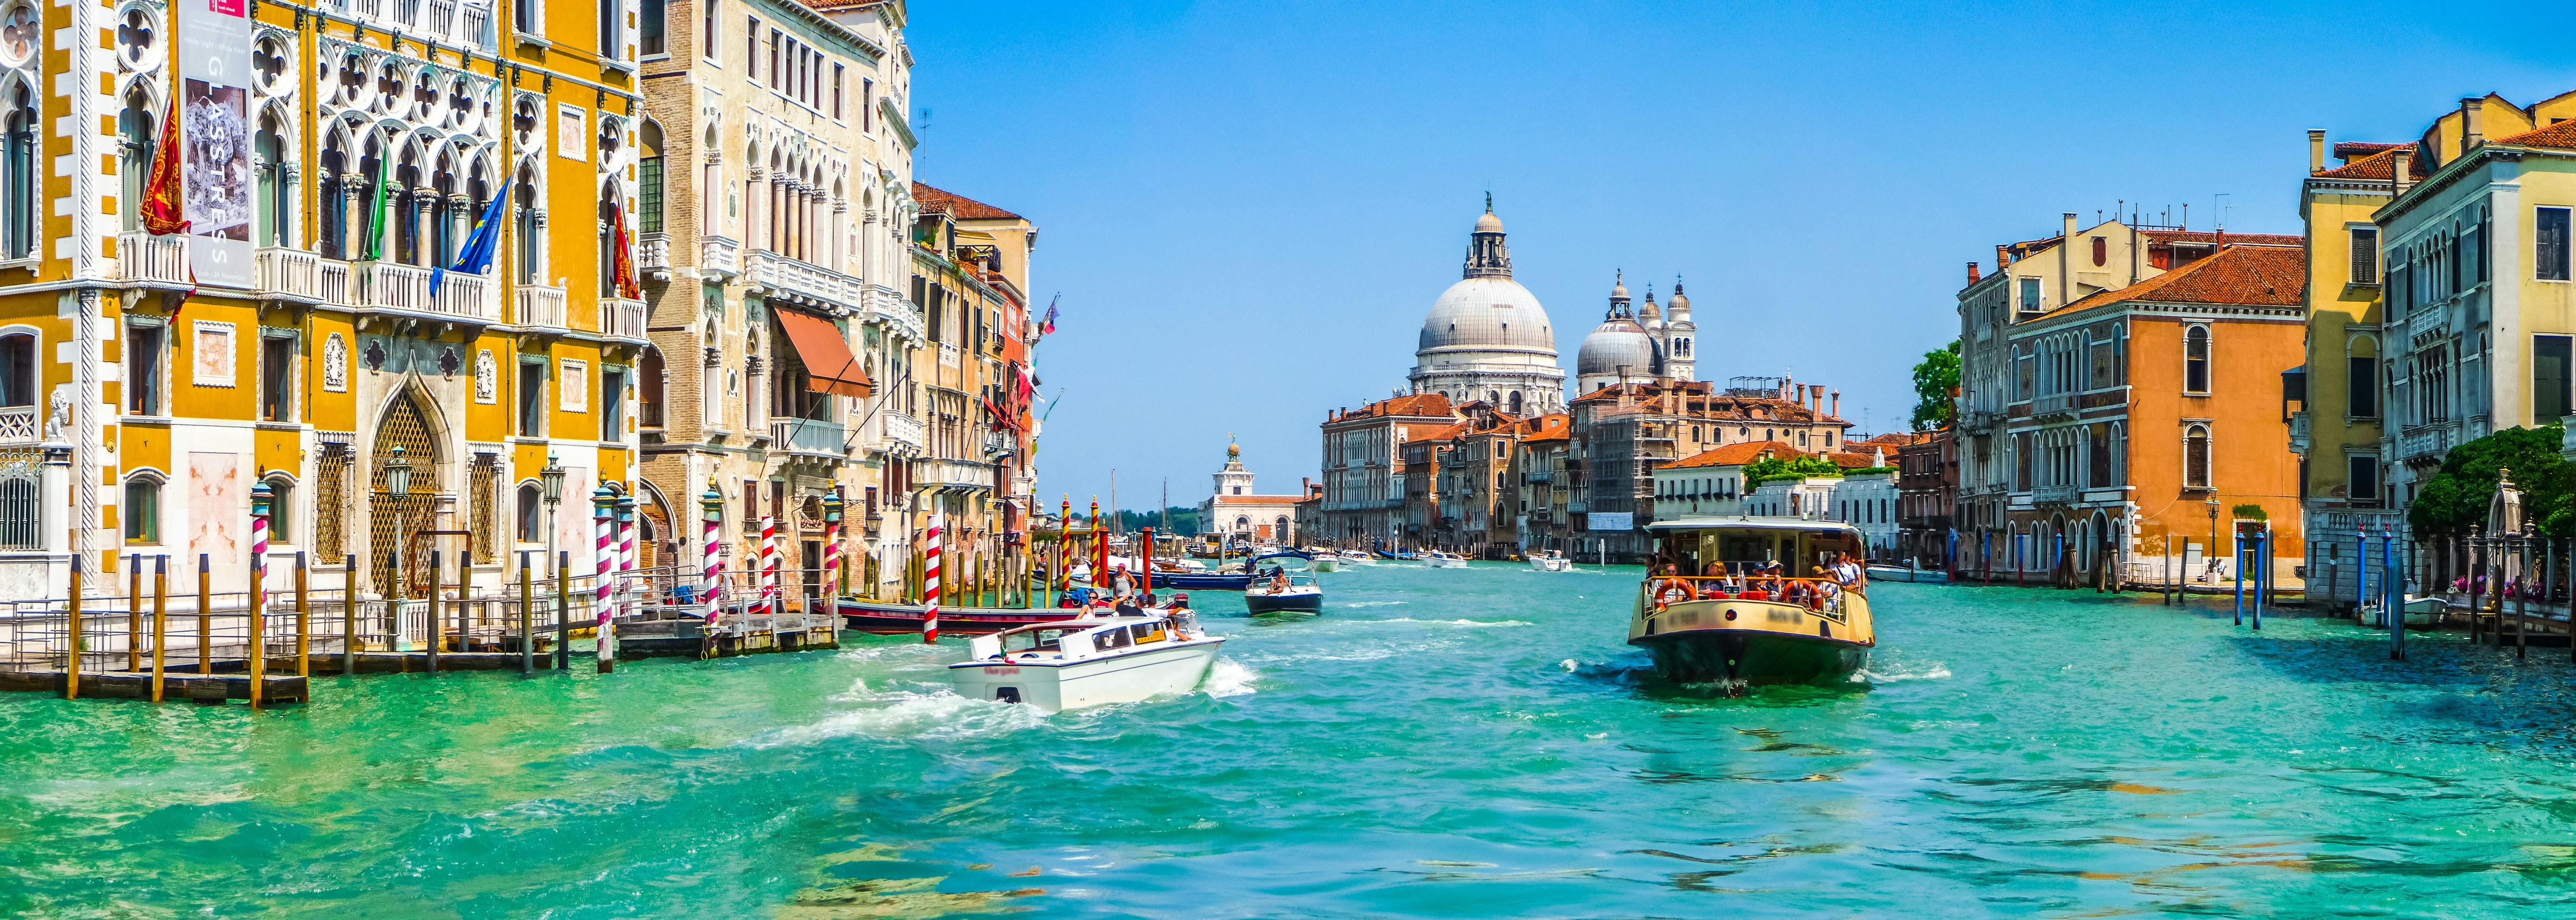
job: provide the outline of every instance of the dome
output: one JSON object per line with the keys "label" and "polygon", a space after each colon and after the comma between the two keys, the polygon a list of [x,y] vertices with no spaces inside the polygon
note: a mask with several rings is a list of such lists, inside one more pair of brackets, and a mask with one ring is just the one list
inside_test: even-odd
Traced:
{"label": "dome", "polygon": [[1624,274],[1621,273],[1614,282],[1614,287],[1610,295],[1614,299],[1623,300],[1629,298],[1630,293],[1624,284]]}
{"label": "dome", "polygon": [[1621,316],[1607,319],[1586,337],[1578,352],[1576,372],[1578,376],[1617,376],[1623,373],[1631,377],[1644,378],[1653,376],[1654,346],[1643,327],[1635,321]]}
{"label": "dome", "polygon": [[1674,292],[1667,302],[1667,308],[1675,312],[1686,311],[1689,307],[1689,301],[1684,293],[1682,284],[1677,280]]}
{"label": "dome", "polygon": [[1418,356],[1427,357],[1439,351],[1479,352],[1518,351],[1541,353],[1553,361],[1555,349],[1550,320],[1537,298],[1519,283],[1507,277],[1481,276],[1465,278],[1452,285],[1436,300],[1425,321],[1419,339]]}
{"label": "dome", "polygon": [[1474,232],[1479,233],[1505,233],[1503,226],[1497,217],[1489,210],[1478,218],[1475,225]]}

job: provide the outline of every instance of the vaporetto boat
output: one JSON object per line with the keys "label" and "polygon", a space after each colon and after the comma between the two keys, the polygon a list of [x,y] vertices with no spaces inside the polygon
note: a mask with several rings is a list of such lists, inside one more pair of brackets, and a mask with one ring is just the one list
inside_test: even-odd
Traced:
{"label": "vaporetto boat", "polygon": [[1844,681],[1864,665],[1876,641],[1864,575],[1848,586],[1834,576],[1836,563],[1848,558],[1855,567],[1865,544],[1859,531],[1848,524],[1786,517],[1693,517],[1653,523],[1646,528],[1656,537],[1656,563],[1638,589],[1627,642],[1650,651],[1657,673],[1672,681],[1741,684],[1821,684]]}
{"label": "vaporetto boat", "polygon": [[947,666],[956,692],[967,698],[1024,704],[1048,711],[1141,700],[1195,690],[1211,671],[1224,638],[1206,634],[1189,609],[1149,611],[1146,615],[1090,618],[1025,626],[971,639],[968,660]]}

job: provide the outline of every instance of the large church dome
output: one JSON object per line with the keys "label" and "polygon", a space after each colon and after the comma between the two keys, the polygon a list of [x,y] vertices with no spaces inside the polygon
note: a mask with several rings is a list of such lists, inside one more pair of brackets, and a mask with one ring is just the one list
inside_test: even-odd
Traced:
{"label": "large church dome", "polygon": [[1635,320],[1624,316],[1609,317],[1586,337],[1579,349],[1576,372],[1579,379],[1597,376],[1643,378],[1651,378],[1654,356],[1653,344],[1644,327]]}
{"label": "large church dome", "polygon": [[1493,213],[1489,196],[1486,212],[1475,221],[1461,279],[1446,289],[1433,304],[1418,336],[1417,363],[1409,378],[1417,392],[1439,393],[1459,402],[1485,400],[1513,414],[1554,412],[1562,406],[1564,373],[1559,365],[1551,320],[1537,298],[1513,278],[1503,225]]}
{"label": "large church dome", "polygon": [[1427,316],[1419,338],[1418,356],[1449,350],[1477,351],[1501,349],[1539,351],[1552,359],[1556,355],[1551,322],[1537,298],[1521,284],[1507,277],[1467,277],[1450,286],[1435,302]]}

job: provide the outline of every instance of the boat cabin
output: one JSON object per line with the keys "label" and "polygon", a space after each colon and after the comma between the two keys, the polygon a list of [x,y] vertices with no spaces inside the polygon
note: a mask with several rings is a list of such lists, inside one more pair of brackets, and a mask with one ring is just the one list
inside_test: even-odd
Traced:
{"label": "boat cabin", "polygon": [[1716,564],[1725,572],[1739,576],[1757,572],[1774,560],[1782,563],[1783,575],[1790,578],[1808,577],[1814,568],[1847,559],[1856,562],[1863,558],[1864,542],[1861,532],[1848,524],[1791,517],[1681,517],[1647,525],[1655,540],[1655,553],[1648,575],[1661,575],[1666,565],[1675,565],[1683,576],[1703,576]]}
{"label": "boat cabin", "polygon": [[1172,620],[1167,614],[1138,617],[1117,617],[1075,620],[1024,626],[970,639],[970,657],[977,660],[994,659],[1007,655],[1013,660],[1031,663],[1075,660],[1175,638]]}

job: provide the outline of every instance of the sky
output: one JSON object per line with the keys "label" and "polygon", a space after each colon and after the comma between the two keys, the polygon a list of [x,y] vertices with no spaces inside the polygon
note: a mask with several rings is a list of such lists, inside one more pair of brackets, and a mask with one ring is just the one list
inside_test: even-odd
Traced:
{"label": "sky", "polygon": [[2336,140],[2407,141],[2461,98],[2493,91],[2520,105],[2576,88],[2564,7],[2540,4],[2068,4],[1972,7],[1900,3],[1674,4],[985,2],[913,0],[910,11],[917,180],[1026,215],[1041,228],[1030,284],[1038,308],[1061,296],[1059,330],[1035,354],[1049,414],[1037,459],[1041,501],[1116,495],[1121,508],[1198,503],[1233,436],[1263,493],[1291,493],[1319,468],[1321,420],[1404,386],[1425,312],[1459,274],[1471,226],[1489,190],[1508,231],[1516,278],[1546,305],[1569,376],[1582,337],[1601,320],[1615,270],[1639,296],[1685,278],[1699,328],[1699,379],[1788,374],[1837,389],[1858,434],[1902,429],[1913,403],[1909,371],[1923,353],[1956,338],[1955,295],[1973,258],[1991,268],[1994,243],[2052,235],[2064,211],[2091,223],[2128,201],[2204,228],[2295,234],[2308,127]]}

